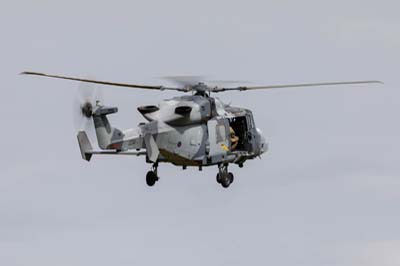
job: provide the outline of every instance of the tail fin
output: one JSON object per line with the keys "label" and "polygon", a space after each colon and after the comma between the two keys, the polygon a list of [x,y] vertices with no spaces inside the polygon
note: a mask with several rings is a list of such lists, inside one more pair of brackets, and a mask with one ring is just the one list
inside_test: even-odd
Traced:
{"label": "tail fin", "polygon": [[100,106],[93,114],[93,118],[95,126],[96,133],[99,146],[102,149],[114,149],[119,147],[109,147],[113,143],[117,143],[123,139],[123,135],[122,131],[116,128],[111,127],[107,117],[108,114],[116,113],[119,109],[115,107],[108,107]]}
{"label": "tail fin", "polygon": [[92,157],[92,153],[91,153],[93,149],[88,137],[85,131],[80,131],[77,136],[80,149],[83,160],[90,161],[91,157]]}

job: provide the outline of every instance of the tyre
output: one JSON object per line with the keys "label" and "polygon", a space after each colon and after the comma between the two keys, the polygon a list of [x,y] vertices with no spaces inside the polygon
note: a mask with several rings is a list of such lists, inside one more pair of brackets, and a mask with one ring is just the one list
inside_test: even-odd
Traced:
{"label": "tyre", "polygon": [[216,176],[216,179],[217,183],[221,184],[221,180],[219,172]]}
{"label": "tyre", "polygon": [[234,177],[233,173],[229,172],[228,174],[230,183],[232,183],[234,181]]}
{"label": "tyre", "polygon": [[154,186],[154,185],[156,182],[158,178],[156,174],[152,171],[149,171],[146,176],[146,182],[148,186]]}
{"label": "tyre", "polygon": [[221,178],[221,183],[222,187],[227,188],[228,188],[231,182],[230,181],[229,174],[224,174]]}

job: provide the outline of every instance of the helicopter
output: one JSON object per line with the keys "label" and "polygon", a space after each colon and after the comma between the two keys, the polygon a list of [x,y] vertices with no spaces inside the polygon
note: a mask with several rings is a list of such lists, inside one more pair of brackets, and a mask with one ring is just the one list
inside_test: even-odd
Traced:
{"label": "helicopter", "polygon": [[234,174],[227,169],[230,164],[235,164],[242,168],[246,161],[259,157],[268,151],[268,144],[260,129],[256,127],[252,111],[246,108],[236,107],[223,103],[218,97],[212,97],[212,94],[224,92],[303,87],[383,83],[377,80],[338,82],[312,83],[281,85],[224,87],[210,86],[203,82],[192,83],[174,87],[130,84],[104,81],[26,71],[20,74],[31,75],[105,85],[163,91],[174,91],[186,93],[191,93],[191,95],[178,96],[161,101],[158,105],[146,105],[136,108],[147,121],[146,123],[139,123],[137,127],[124,130],[112,127],[107,116],[118,112],[118,108],[103,105],[100,100],[92,101],[88,100],[78,105],[82,116],[93,121],[98,144],[99,150],[93,148],[86,131],[79,131],[77,137],[82,158],[89,162],[93,155],[123,155],[144,156],[147,163],[151,164],[151,168],[146,175],[146,184],[151,187],[159,180],[158,167],[160,163],[170,163],[185,170],[188,167],[197,167],[201,171],[204,166],[217,166],[216,182],[227,188],[234,182]]}

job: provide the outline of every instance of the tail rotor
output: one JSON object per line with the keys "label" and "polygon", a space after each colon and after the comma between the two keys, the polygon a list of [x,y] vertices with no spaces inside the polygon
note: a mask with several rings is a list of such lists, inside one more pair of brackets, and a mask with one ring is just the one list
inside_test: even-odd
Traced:
{"label": "tail rotor", "polygon": [[76,131],[84,131],[88,134],[91,139],[94,137],[94,124],[92,116],[96,108],[103,100],[103,94],[102,89],[89,83],[81,82],[78,87],[76,91],[75,98],[73,104],[73,120],[74,126]]}

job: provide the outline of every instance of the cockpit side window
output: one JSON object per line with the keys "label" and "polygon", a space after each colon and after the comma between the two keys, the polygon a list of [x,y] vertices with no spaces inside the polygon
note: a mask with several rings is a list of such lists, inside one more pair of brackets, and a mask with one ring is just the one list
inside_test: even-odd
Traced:
{"label": "cockpit side window", "polygon": [[249,129],[253,129],[255,126],[252,114],[247,114],[246,117],[247,122]]}

